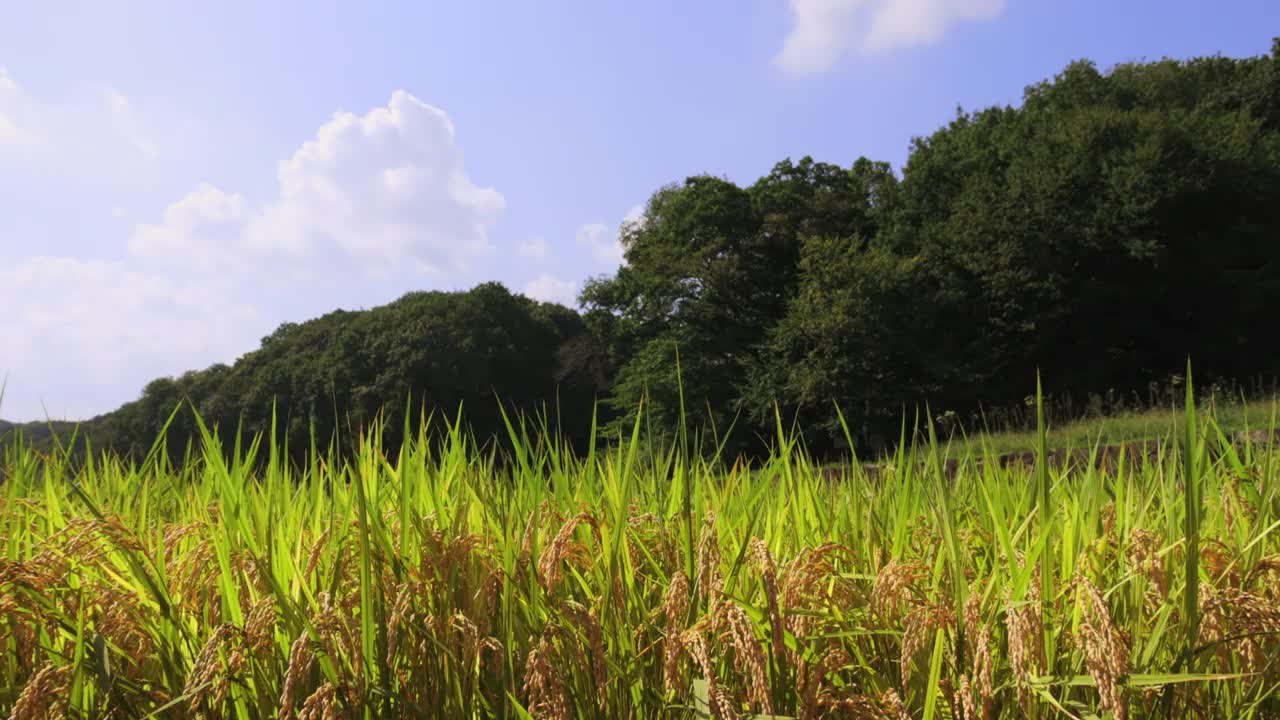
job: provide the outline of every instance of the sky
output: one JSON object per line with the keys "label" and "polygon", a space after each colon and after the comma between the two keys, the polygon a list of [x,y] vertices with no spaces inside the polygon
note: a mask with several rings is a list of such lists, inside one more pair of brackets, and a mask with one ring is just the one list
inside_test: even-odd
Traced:
{"label": "sky", "polygon": [[622,260],[616,232],[660,186],[706,172],[747,186],[782,159],[806,156],[847,167],[861,155],[902,166],[913,137],[928,135],[964,110],[1018,103],[1024,87],[1051,77],[1074,59],[1088,58],[1102,66],[1168,57],[1265,55],[1280,27],[1280,6],[1272,0],[1073,0],[778,0],[462,2],[84,2],[0,0],[0,380],[6,384],[0,414],[7,420],[86,419],[137,398],[148,380],[237,359],[283,322],[384,304],[412,290],[462,290],[491,279],[532,297],[571,304],[586,278],[614,272]]}

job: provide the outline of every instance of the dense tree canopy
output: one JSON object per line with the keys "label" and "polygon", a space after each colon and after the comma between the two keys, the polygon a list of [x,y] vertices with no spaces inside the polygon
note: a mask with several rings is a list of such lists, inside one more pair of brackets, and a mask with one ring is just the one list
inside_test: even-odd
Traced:
{"label": "dense tree canopy", "polygon": [[[283,325],[237,363],[152,382],[137,400],[94,423],[96,436],[120,448],[141,451],[184,397],[211,423],[267,430],[273,406],[291,446],[306,447],[312,427],[320,438],[352,433],[384,411],[392,443],[404,417],[422,407],[453,413],[461,404],[478,437],[502,434],[496,397],[516,411],[558,411],[560,428],[581,442],[598,398],[623,420],[644,401],[657,428],[674,432],[681,423],[719,433],[735,422],[734,448],[745,449],[774,426],[775,413],[805,429],[814,451],[835,450],[844,436],[837,404],[856,443],[896,430],[903,411],[919,406],[962,412],[1020,402],[1039,370],[1050,388],[1064,395],[1136,390],[1178,372],[1190,355],[1201,377],[1241,378],[1280,375],[1276,312],[1280,305],[1280,47],[1278,40],[1268,56],[1125,64],[1103,73],[1089,61],[1074,62],[1055,78],[1026,88],[1021,106],[965,112],[931,135],[915,139],[902,173],[864,157],[845,167],[804,159],[783,161],[747,188],[713,176],[696,176],[657,190],[640,219],[621,230],[626,262],[615,274],[590,280],[580,297],[582,313],[514,295],[492,282],[465,293],[414,293],[369,312],[337,311],[307,323]],[[194,436],[190,414],[175,418],[175,438]]]}
{"label": "dense tree canopy", "polygon": [[[678,346],[687,407],[744,411],[752,429],[768,428],[776,408],[808,430],[816,448],[830,447],[844,435],[834,405],[840,404],[854,434],[866,437],[887,429],[917,402],[962,411],[1020,401],[1039,369],[1061,395],[1133,389],[1174,375],[1190,354],[1203,376],[1239,378],[1280,371],[1274,316],[1280,293],[1280,41],[1270,56],[1239,60],[1218,57],[1120,66],[1104,74],[1089,62],[1075,62],[1054,79],[1027,88],[1023,105],[964,113],[931,136],[917,139],[899,181],[883,164],[860,160],[847,170],[810,161],[785,162],[744,192],[712,178],[693,178],[656,196],[643,228],[628,235],[627,267],[589,287],[583,297],[589,311],[611,313],[620,363],[613,397],[622,406],[633,404],[645,387],[658,408],[669,406],[675,377],[670,355]],[[651,291],[668,282],[685,289],[684,305],[667,303]],[[682,308],[656,317],[645,313],[657,306]],[[669,254],[686,266],[654,261]],[[667,202],[672,194],[698,201]]]}
{"label": "dense tree canopy", "polygon": [[[438,429],[462,407],[471,430],[481,442],[506,435],[499,402],[512,414],[544,415],[572,441],[582,442],[590,429],[592,408],[604,378],[582,319],[570,309],[513,295],[497,283],[485,283],[468,292],[420,292],[407,294],[391,304],[365,311],[336,311],[302,324],[286,323],[262,340],[260,348],[241,357],[233,366],[219,365],[171,379],[156,379],[145,388],[140,399],[97,421],[95,433],[123,451],[144,453],[174,409],[187,399],[207,424],[233,430],[241,422],[246,433],[269,432],[274,412],[280,434],[295,451],[308,449],[312,431],[321,445],[336,437],[345,445],[380,418],[388,447],[398,446],[407,412],[413,427],[423,413],[434,413]],[[180,455],[188,438],[199,438],[194,415],[180,411],[169,430],[171,454]]]}

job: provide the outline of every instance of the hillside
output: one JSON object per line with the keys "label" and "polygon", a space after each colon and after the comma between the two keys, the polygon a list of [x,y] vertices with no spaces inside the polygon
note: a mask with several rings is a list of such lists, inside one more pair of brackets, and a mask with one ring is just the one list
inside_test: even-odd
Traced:
{"label": "hillside", "polygon": [[380,420],[385,447],[397,448],[406,425],[416,427],[419,417],[432,416],[431,431],[443,431],[463,407],[469,428],[481,444],[506,435],[502,410],[512,417],[545,413],[568,441],[580,443],[590,430],[591,410],[607,379],[605,361],[579,316],[569,309],[513,294],[497,283],[487,283],[465,292],[413,292],[389,304],[361,311],[338,310],[305,322],[284,324],[236,362],[153,381],[144,388],[140,398],[86,424],[84,430],[98,447],[108,446],[136,457],[147,452],[167,421],[170,456],[179,460],[188,442],[199,443],[200,431],[193,408],[208,427],[220,427],[229,443],[238,424],[247,434],[276,432],[295,455],[304,453],[313,439],[323,447],[333,440],[346,449],[372,424]]}
{"label": "hillside", "polygon": [[[96,446],[143,454],[184,398],[212,425],[266,433],[275,427],[295,452],[335,437],[347,447],[377,418],[390,448],[425,410],[438,430],[461,409],[481,444],[508,434],[500,408],[551,418],[550,425],[581,446],[596,408],[610,437],[625,429],[642,403],[657,434],[692,434],[706,449],[758,455],[775,435],[778,422],[801,429],[808,449],[820,457],[845,453],[847,432],[860,453],[896,438],[904,411],[926,407],[959,427],[1024,427],[1027,393],[1039,375],[1057,407],[1084,408],[1114,398],[1139,398],[1124,412],[1167,406],[1151,388],[1177,387],[1190,356],[1198,386],[1265,385],[1280,373],[1280,338],[1271,330],[1280,297],[1280,46],[1267,55],[1239,59],[1220,56],[1125,64],[1104,71],[1084,60],[1025,90],[1021,105],[962,112],[944,127],[916,139],[901,171],[864,156],[846,166],[786,158],[747,187],[713,175],[692,176],[655,190],[639,219],[621,228],[625,260],[615,273],[590,279],[579,297],[581,312],[525,298],[491,282],[467,292],[413,292],[386,306],[358,312],[339,310],[300,324],[287,322],[232,366],[220,365],[149,383],[137,399],[87,425]],[[170,454],[177,458],[200,433],[193,415],[184,411],[170,425]]]}
{"label": "hillside", "polygon": [[[0,443],[6,442],[20,432],[25,442],[39,448],[45,448],[49,446],[54,433],[63,438],[69,438],[76,428],[77,424],[65,421],[54,421],[50,422],[36,421],[25,423],[16,423],[8,421],[0,420]],[[92,422],[79,424],[83,428],[92,427]]]}

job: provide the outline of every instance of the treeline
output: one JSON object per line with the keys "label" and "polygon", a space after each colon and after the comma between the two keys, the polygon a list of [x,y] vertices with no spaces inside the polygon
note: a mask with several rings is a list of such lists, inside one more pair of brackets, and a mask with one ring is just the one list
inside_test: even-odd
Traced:
{"label": "treeline", "polygon": [[[675,432],[681,424],[720,437],[732,426],[731,447],[740,451],[773,434],[775,413],[806,431],[810,449],[823,454],[841,447],[838,404],[857,444],[895,433],[903,413],[922,406],[964,414],[1022,402],[1039,370],[1058,397],[1138,391],[1181,372],[1189,355],[1200,379],[1280,375],[1280,48],[1279,39],[1268,56],[1125,64],[1104,73],[1090,62],[1074,62],[1053,80],[1026,87],[1022,105],[964,112],[930,136],[915,139],[904,169],[862,158],[847,168],[811,160],[784,161],[747,188],[713,176],[695,176],[656,191],[640,220],[622,228],[626,262],[613,276],[591,279],[580,298],[582,313],[528,300],[491,283],[466,293],[415,293],[368,312],[337,312],[303,324],[284,326],[236,363],[151,383],[138,400],[95,422],[97,434],[119,448],[143,448],[184,396],[211,422],[268,430],[273,402],[291,446],[306,445],[312,426],[322,435],[367,423],[382,408],[391,434],[418,402],[451,414],[460,404],[478,437],[504,434],[496,397],[518,412],[544,413],[577,443],[588,433],[593,403],[602,401],[602,419],[626,422],[643,399],[655,428]],[[193,433],[188,418],[174,420],[179,438]]]}
{"label": "treeline", "polygon": [[915,141],[900,178],[886,164],[860,159],[847,169],[810,161],[784,162],[747,189],[709,176],[662,189],[650,201],[643,221],[625,232],[628,264],[616,276],[594,281],[584,294],[588,323],[605,342],[617,367],[612,396],[617,410],[632,408],[645,393],[665,426],[675,424],[679,406],[674,365],[678,348],[687,417],[723,428],[739,413],[753,430],[772,427],[776,408],[809,432],[810,447],[831,448],[841,436],[836,401],[854,433],[866,437],[897,428],[903,412],[921,404],[962,413],[1023,401],[1038,370],[1059,396],[1136,390],[1181,372],[1190,354],[1202,379],[1277,375],[1280,358],[1280,44],[1277,39],[1269,56],[1238,60],[1221,57],[1122,65],[1105,74],[1088,62],[1073,63],[1054,79],[1026,88],[1023,105],[959,114],[948,126]]}
{"label": "treeline", "polygon": [[503,412],[515,423],[522,417],[557,428],[562,439],[583,448],[589,436],[595,400],[606,391],[608,377],[580,315],[560,305],[536,302],[491,282],[465,292],[412,292],[385,306],[362,311],[336,311],[301,324],[285,323],[232,366],[220,365],[149,383],[137,400],[88,423],[86,434],[93,444],[137,457],[145,456],[167,422],[166,437],[170,458],[181,460],[189,441],[200,448],[199,422],[220,428],[219,439],[229,448],[237,429],[243,430],[245,447],[253,434],[274,432],[278,446],[287,445],[294,459],[306,456],[314,441],[322,451],[335,441],[339,450],[351,450],[375,423],[382,431],[384,449],[399,448],[407,419],[412,433],[424,417],[430,417],[432,432],[444,432],[460,413],[481,442],[506,435]]}

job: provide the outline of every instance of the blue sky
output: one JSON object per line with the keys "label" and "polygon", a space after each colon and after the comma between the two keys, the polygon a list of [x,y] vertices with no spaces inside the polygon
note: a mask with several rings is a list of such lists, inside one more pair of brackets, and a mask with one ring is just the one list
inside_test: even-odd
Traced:
{"label": "blue sky", "polygon": [[0,418],[89,417],[135,398],[148,379],[236,359],[282,321],[307,319],[333,309],[378,306],[414,289],[459,289],[493,278],[537,297],[570,302],[585,278],[617,269],[617,226],[660,186],[705,171],[748,185],[782,158],[807,155],[846,166],[861,155],[902,165],[912,137],[930,133],[963,108],[1017,103],[1025,86],[1051,76],[1075,58],[1090,58],[1102,65],[1164,57],[1265,54],[1280,23],[1275,0],[1076,2],[1016,0],[706,0],[698,2],[459,2],[285,3],[61,2],[9,3],[0,22],[0,375],[9,378]]}

